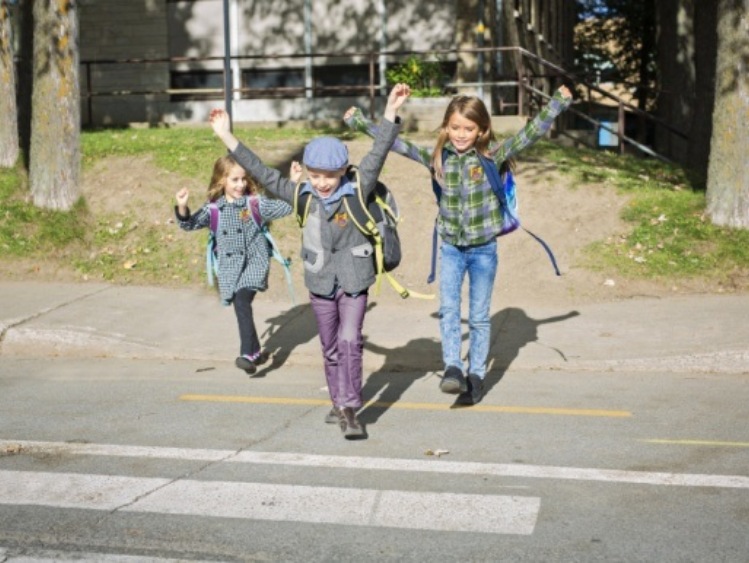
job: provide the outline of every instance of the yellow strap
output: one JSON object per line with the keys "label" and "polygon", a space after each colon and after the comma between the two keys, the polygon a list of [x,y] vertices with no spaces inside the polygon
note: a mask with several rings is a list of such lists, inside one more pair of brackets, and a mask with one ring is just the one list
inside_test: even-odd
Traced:
{"label": "yellow strap", "polygon": [[[348,201],[344,197],[344,204],[351,219],[360,231],[371,236],[373,240],[374,246],[376,272],[376,278],[374,292],[375,296],[379,295],[382,277],[386,277],[391,285],[398,294],[404,299],[411,297],[423,299],[435,299],[435,294],[425,294],[408,290],[397,281],[389,272],[385,272],[384,267],[383,241],[380,233],[373,218],[369,218],[366,224],[362,225],[356,219],[349,206]],[[377,200],[386,211],[397,221],[398,219],[395,215],[390,207],[378,196]],[[360,185],[358,171],[356,176],[358,196],[362,204],[362,208],[366,211],[366,207],[364,203]]]}
{"label": "yellow strap", "polygon": [[410,297],[430,300],[435,298],[435,294],[425,294],[406,289],[406,288],[399,283],[389,272],[382,272],[382,274],[378,275],[378,282],[382,275],[386,277],[396,292],[404,299]]}
{"label": "yellow strap", "polygon": [[298,203],[300,188],[303,182],[301,180],[296,186],[294,191],[293,204],[294,213],[296,214],[296,218],[300,228],[303,228],[306,223],[312,198],[311,195],[307,197],[306,205],[301,215],[297,214]]}
{"label": "yellow strap", "polygon": [[393,220],[397,224],[402,220],[396,214],[392,208],[388,205],[386,201],[379,196],[375,196],[376,201],[383,211],[387,213]]}

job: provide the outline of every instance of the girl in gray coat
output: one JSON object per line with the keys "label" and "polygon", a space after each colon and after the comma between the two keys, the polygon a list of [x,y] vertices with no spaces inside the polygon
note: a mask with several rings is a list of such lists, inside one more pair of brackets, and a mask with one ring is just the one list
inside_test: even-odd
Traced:
{"label": "girl in gray coat", "polygon": [[[347,148],[340,140],[330,137],[320,137],[311,141],[304,150],[303,162],[306,168],[307,180],[300,188],[300,193],[310,192],[310,209],[303,229],[302,252],[305,284],[309,291],[312,308],[316,317],[332,409],[325,422],[338,423],[346,439],[365,438],[365,432],[355,413],[361,406],[363,336],[362,330],[368,297],[368,288],[375,282],[376,274],[372,258],[373,246],[348,216],[343,198],[354,194],[355,179],[347,173],[349,161]],[[231,131],[228,115],[222,110],[213,110],[209,118],[215,133],[224,143],[234,158],[270,192],[282,200],[292,203],[297,183],[282,176],[279,170],[265,166],[255,153],[238,141]],[[362,159],[358,171],[362,195],[366,198],[374,188],[389,150],[399,131],[397,111],[410,95],[409,86],[397,83],[389,94],[382,124],[370,152]]]}
{"label": "girl in gray coat", "polygon": [[262,352],[253,317],[252,303],[257,292],[267,289],[270,260],[270,251],[268,242],[252,215],[249,198],[256,198],[260,216],[264,223],[287,215],[293,211],[288,203],[259,196],[260,186],[231,156],[223,156],[216,161],[208,191],[208,202],[192,215],[188,207],[189,192],[187,188],[180,189],[176,195],[176,217],[180,227],[187,231],[211,227],[211,206],[218,210],[218,222],[215,234],[217,243],[218,269],[217,275],[220,297],[225,305],[233,304],[238,324],[240,339],[240,354],[235,361],[235,365],[250,374],[256,371],[256,366],[268,359],[267,353]]}

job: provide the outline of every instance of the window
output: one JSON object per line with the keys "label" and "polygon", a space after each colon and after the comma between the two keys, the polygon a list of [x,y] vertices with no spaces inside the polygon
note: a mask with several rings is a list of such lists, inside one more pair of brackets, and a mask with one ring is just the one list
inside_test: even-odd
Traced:
{"label": "window", "polygon": [[304,97],[304,69],[281,68],[279,69],[245,69],[242,73],[243,88],[242,97],[247,98]]}
{"label": "window", "polygon": [[[317,67],[313,69],[314,82],[315,87],[325,89],[314,94],[317,96],[347,96],[359,94],[366,92],[370,85],[370,74],[369,65],[330,65],[322,67]],[[375,77],[378,77],[378,71],[375,67]]]}
{"label": "window", "polygon": [[[185,92],[178,92],[172,93],[170,99],[174,101],[222,99],[224,84],[222,71],[189,70],[191,71],[171,71],[170,76],[170,88],[177,90],[185,90]],[[199,92],[206,89],[217,89],[221,92]]]}

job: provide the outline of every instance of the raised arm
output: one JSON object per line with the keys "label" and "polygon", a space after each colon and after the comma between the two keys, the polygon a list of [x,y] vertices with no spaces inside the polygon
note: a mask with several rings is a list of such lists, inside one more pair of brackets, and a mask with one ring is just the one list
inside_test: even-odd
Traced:
{"label": "raised arm", "polygon": [[532,120],[518,133],[492,148],[489,154],[495,161],[499,165],[509,158],[513,157],[545,135],[553,123],[555,118],[568,108],[572,100],[572,94],[566,86],[561,86],[552,98],[536,117]]}
{"label": "raised arm", "polygon": [[221,140],[232,155],[245,170],[258,180],[263,187],[277,197],[289,202],[293,199],[294,183],[283,177],[277,169],[266,166],[254,152],[239,141],[231,132],[228,115],[223,109],[215,109],[210,112],[209,120],[216,136]]}
{"label": "raised arm", "polygon": [[[398,136],[395,140],[390,148],[391,151],[416,161],[430,168],[432,150],[420,147]],[[366,117],[359,108],[351,107],[344,116],[345,123],[352,129],[365,134],[373,138],[378,134],[379,127]]]}
{"label": "raised arm", "polygon": [[227,111],[217,108],[212,110],[209,115],[209,121],[216,135],[224,144],[229,151],[233,153],[239,144],[239,141],[233,134],[230,127],[230,121]]}
{"label": "raised arm", "polygon": [[410,88],[404,84],[396,84],[390,92],[383,116],[382,125],[376,130],[372,149],[364,156],[359,165],[359,176],[363,193],[367,194],[374,189],[379,175],[386,159],[389,150],[396,138],[400,128],[397,112],[410,95]]}

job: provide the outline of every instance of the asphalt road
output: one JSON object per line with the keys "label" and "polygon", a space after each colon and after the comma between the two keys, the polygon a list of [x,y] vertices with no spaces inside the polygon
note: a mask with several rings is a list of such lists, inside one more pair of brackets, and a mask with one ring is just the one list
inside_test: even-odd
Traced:
{"label": "asphalt road", "polygon": [[438,392],[436,375],[428,371],[378,371],[369,378],[364,394],[370,403],[359,416],[367,425],[368,440],[345,441],[336,427],[322,422],[329,407],[318,365],[286,365],[252,380],[227,362],[192,360],[3,357],[0,363],[0,561],[96,560],[101,561],[187,560],[256,561],[749,561],[749,438],[746,433],[749,378],[746,374],[632,370],[508,369],[479,406],[451,409],[451,397]]}

